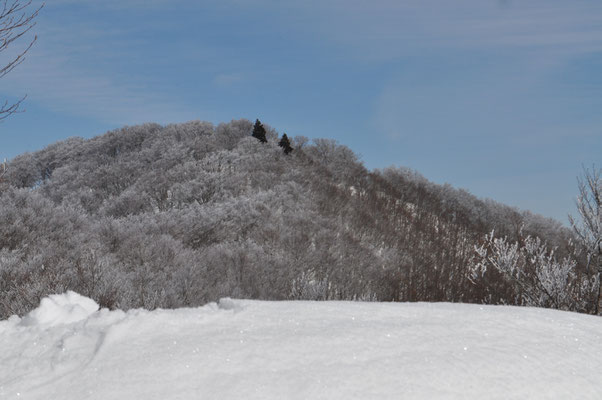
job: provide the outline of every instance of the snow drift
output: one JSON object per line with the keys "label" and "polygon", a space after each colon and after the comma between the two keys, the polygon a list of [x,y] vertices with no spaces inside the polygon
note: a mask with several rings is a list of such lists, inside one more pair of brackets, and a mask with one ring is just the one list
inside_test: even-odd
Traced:
{"label": "snow drift", "polygon": [[72,291],[69,291],[62,295],[52,295],[42,299],[39,307],[28,314],[21,322],[22,325],[29,326],[35,325],[48,327],[71,323],[86,319],[99,309],[99,305],[93,300],[80,295]]}
{"label": "snow drift", "polygon": [[602,390],[602,318],[543,309],[439,303],[269,302],[224,299],[197,309],[118,311],[99,310],[95,302],[72,292],[43,299],[39,307],[23,318],[14,316],[0,323],[0,399],[362,399],[487,398],[492,399],[557,398],[598,399]]}

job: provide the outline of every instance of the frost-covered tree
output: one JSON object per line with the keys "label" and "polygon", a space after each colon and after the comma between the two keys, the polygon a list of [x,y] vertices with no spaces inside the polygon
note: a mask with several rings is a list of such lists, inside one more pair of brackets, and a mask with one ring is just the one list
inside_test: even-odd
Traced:
{"label": "frost-covered tree", "polygon": [[548,249],[547,245],[539,238],[530,236],[520,237],[518,241],[512,242],[506,237],[495,237],[493,231],[487,235],[480,246],[475,246],[476,257],[475,262],[472,266],[472,280],[479,280],[485,278],[489,269],[493,269],[507,280],[514,289],[516,298],[523,304],[528,305],[561,309],[570,309],[574,301],[574,291],[588,286],[589,281],[576,282],[577,278],[575,274],[576,261],[570,257],[558,258],[555,253],[555,249]]}
{"label": "frost-covered tree", "polygon": [[[12,44],[30,31],[35,25],[35,19],[43,5],[32,10],[30,8],[32,1],[8,0],[0,1],[0,53],[6,51]],[[5,76],[21,63],[23,62],[26,54],[37,40],[37,36],[35,36],[24,49],[19,51],[14,57],[0,65],[0,79]],[[19,108],[25,98],[25,97],[11,104],[7,99],[0,106],[0,120],[4,119],[14,113],[19,112]]]}
{"label": "frost-covered tree", "polygon": [[289,139],[285,132],[278,144],[281,148],[283,148],[284,153],[287,154],[291,153],[293,150],[293,149],[289,140]]}
{"label": "frost-covered tree", "polygon": [[589,271],[591,265],[596,265],[597,283],[597,292],[596,313],[602,316],[602,171],[593,166],[591,170],[585,168],[583,177],[578,179],[579,194],[577,198],[577,208],[580,218],[579,222],[569,215],[570,222],[574,230],[584,247],[587,253],[587,267]]}
{"label": "frost-covered tree", "polygon": [[257,118],[253,128],[252,136],[259,140],[260,142],[265,143],[267,142],[266,133],[266,131],[263,125],[259,120]]}

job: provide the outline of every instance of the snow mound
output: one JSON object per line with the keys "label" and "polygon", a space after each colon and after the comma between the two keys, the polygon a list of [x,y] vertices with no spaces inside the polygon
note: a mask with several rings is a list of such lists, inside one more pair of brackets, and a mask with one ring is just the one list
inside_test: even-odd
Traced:
{"label": "snow mound", "polygon": [[24,317],[20,324],[23,326],[33,326],[50,327],[74,323],[86,319],[99,310],[99,305],[92,299],[82,296],[73,291],[69,291],[63,294],[51,295],[42,299],[39,306]]}
{"label": "snow mound", "polygon": [[238,311],[242,310],[242,306],[227,296],[226,298],[221,298],[218,303],[218,308],[222,310],[229,310]]}

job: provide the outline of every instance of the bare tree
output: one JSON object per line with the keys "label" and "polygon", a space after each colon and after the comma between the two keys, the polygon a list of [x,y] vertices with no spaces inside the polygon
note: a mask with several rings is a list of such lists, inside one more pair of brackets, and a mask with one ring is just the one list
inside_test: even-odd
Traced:
{"label": "bare tree", "polygon": [[582,177],[578,179],[579,194],[576,203],[581,220],[579,224],[570,214],[569,219],[575,232],[586,248],[588,257],[588,271],[592,263],[597,261],[598,287],[598,299],[596,307],[596,313],[602,316],[602,171],[593,166],[591,170],[585,169]]}
{"label": "bare tree", "polygon": [[6,174],[7,168],[6,163],[6,159],[3,159],[5,160],[1,163],[0,164],[0,183],[2,183]]}
{"label": "bare tree", "polygon": [[[0,52],[7,50],[12,43],[19,39],[32,29],[35,25],[35,19],[43,6],[43,4],[37,8],[31,9],[32,0],[27,1],[13,0],[0,0]],[[37,36],[34,37],[25,48],[7,62],[3,61],[0,65],[0,78],[2,78],[23,62],[26,54],[37,40]],[[6,101],[0,105],[0,121],[15,113],[19,112],[19,108],[25,98],[25,96],[13,104]]]}

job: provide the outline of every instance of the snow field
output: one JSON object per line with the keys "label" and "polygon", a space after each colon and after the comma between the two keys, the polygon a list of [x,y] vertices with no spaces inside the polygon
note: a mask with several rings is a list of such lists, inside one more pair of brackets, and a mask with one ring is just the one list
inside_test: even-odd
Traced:
{"label": "snow field", "polygon": [[0,323],[0,399],[364,399],[599,399],[602,392],[602,318],[543,309],[440,303],[269,302],[224,299],[197,309],[112,311],[102,310],[90,299],[69,292],[42,300],[40,307],[24,318],[14,317]]}

